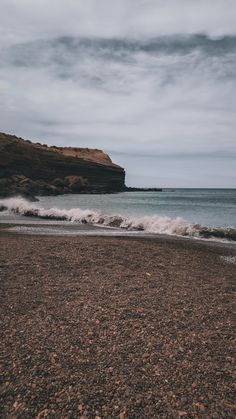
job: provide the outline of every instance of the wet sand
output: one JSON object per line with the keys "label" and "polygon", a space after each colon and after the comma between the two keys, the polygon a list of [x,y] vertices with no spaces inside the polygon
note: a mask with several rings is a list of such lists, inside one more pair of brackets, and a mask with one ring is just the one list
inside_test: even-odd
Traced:
{"label": "wet sand", "polygon": [[2,418],[138,418],[234,418],[236,413],[234,403],[233,380],[233,291],[236,275],[235,246],[169,238],[75,237],[26,235],[7,232],[6,227],[0,226],[1,338],[2,378],[1,394]]}

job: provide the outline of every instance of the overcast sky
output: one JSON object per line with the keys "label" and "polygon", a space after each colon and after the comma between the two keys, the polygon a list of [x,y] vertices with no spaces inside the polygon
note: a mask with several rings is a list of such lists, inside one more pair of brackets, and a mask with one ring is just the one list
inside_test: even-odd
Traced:
{"label": "overcast sky", "polygon": [[109,153],[115,162],[126,168],[128,186],[199,187],[236,187],[236,0],[35,0],[0,0],[0,131],[14,134],[50,145],[100,148]]}

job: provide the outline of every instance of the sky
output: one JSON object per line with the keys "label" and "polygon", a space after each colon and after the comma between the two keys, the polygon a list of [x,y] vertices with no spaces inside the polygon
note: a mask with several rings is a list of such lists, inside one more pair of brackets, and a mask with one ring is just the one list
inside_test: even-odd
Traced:
{"label": "sky", "polygon": [[0,0],[0,131],[13,134],[49,145],[97,148],[102,149],[110,155],[114,162],[124,167],[126,171],[126,182],[127,186],[156,187],[206,187],[236,188],[236,0],[49,0]]}

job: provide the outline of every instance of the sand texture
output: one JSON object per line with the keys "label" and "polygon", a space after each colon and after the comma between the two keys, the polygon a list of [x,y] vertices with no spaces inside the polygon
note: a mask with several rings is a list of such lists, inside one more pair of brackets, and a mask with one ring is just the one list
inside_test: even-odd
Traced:
{"label": "sand texture", "polygon": [[7,233],[2,229],[0,233],[1,325],[1,357],[2,361],[1,418],[121,418],[235,418],[233,384],[233,287],[236,277],[235,248],[200,243],[188,240],[142,239],[129,238],[28,236]]}

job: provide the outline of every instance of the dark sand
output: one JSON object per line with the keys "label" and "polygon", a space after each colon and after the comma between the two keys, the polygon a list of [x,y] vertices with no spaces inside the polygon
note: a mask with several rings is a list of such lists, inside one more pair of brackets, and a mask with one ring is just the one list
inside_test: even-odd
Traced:
{"label": "dark sand", "polygon": [[1,418],[133,418],[235,418],[233,386],[233,288],[236,276],[236,264],[225,261],[221,256],[236,256],[236,248],[232,246],[216,245],[187,240],[91,237],[31,236],[7,233],[2,226],[0,234],[1,320],[2,324],[1,351],[2,365]]}

